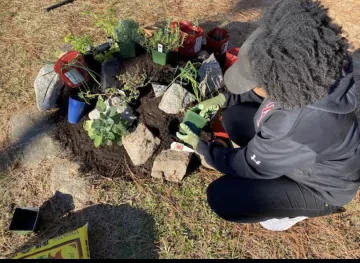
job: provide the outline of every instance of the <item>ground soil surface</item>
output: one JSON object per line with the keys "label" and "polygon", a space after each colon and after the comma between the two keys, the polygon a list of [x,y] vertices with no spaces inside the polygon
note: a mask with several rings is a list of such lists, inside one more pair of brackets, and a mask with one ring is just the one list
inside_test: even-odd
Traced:
{"label": "ground soil surface", "polygon": [[[58,130],[56,138],[67,148],[74,154],[74,158],[80,163],[82,172],[86,173],[93,172],[106,177],[121,177],[127,179],[131,179],[134,174],[140,178],[149,178],[154,160],[161,151],[170,148],[171,143],[177,140],[176,135],[183,117],[182,115],[169,115],[165,113],[158,108],[161,98],[156,98],[150,84],[141,89],[141,97],[136,110],[139,117],[139,122],[145,124],[153,134],[161,140],[161,144],[153,156],[142,166],[134,166],[127,154],[123,146],[112,145],[112,147],[102,146],[99,148],[95,148],[92,140],[88,137],[87,133],[83,128],[83,123],[89,119],[85,116],[78,125],[68,124],[65,112],[67,107],[66,103],[63,104],[62,109],[63,116],[58,119]],[[121,73],[127,72],[135,75],[145,72],[149,79],[155,82],[165,84],[169,84],[172,80],[174,71],[171,66],[162,67],[154,64],[148,54],[144,54],[139,57],[123,61],[121,67]],[[68,96],[64,93],[64,97]]]}

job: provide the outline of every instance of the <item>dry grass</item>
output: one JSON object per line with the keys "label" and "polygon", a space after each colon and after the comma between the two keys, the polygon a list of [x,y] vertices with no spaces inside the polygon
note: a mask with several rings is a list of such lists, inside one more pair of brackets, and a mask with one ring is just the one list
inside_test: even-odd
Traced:
{"label": "dry grass", "polygon": [[[17,169],[1,184],[3,187],[0,192],[3,198],[0,203],[2,214],[0,252],[1,256],[8,256],[25,245],[33,245],[41,241],[77,228],[89,221],[90,229],[90,246],[92,257],[97,258],[224,258],[360,258],[360,224],[359,195],[355,201],[347,207],[348,211],[344,214],[308,220],[299,224],[287,232],[271,233],[261,228],[259,224],[247,225],[232,224],[218,219],[209,209],[206,200],[206,186],[219,175],[203,170],[199,173],[186,178],[182,185],[161,182],[156,180],[147,180],[137,181],[137,184],[115,180],[107,180],[101,179],[93,181],[95,196],[92,204],[77,204],[73,212],[69,214],[63,209],[65,201],[54,198],[48,187],[48,175],[52,165],[48,162],[36,167],[25,169]],[[6,231],[6,225],[9,221],[13,207],[24,206],[42,206],[45,213],[41,235],[37,237],[24,238]],[[50,198],[51,205],[43,205]]]}
{"label": "dry grass", "polygon": [[[51,227],[42,232],[40,239],[47,238],[77,227],[87,221],[90,221],[91,245],[92,256],[100,258],[109,257],[135,258],[140,257],[183,258],[360,258],[360,195],[347,207],[348,211],[342,215],[308,220],[284,233],[270,233],[262,229],[257,225],[240,225],[228,223],[218,219],[208,208],[205,197],[206,187],[217,175],[203,172],[186,179],[182,185],[166,184],[156,181],[140,181],[135,184],[119,181],[99,180],[93,182],[96,196],[93,204],[77,204],[75,212],[63,218],[59,210],[50,223]],[[201,0],[197,1],[183,0],[153,0],[149,1],[137,0],[132,1],[120,0],[77,0],[75,4],[66,6],[45,14],[42,9],[56,1],[45,0],[29,1],[4,1],[0,6],[0,92],[0,150],[6,135],[9,118],[16,112],[29,105],[34,104],[33,82],[41,66],[47,61],[53,61],[62,45],[64,36],[69,32],[78,35],[87,32],[100,44],[105,35],[95,27],[91,18],[79,13],[89,10],[97,12],[104,12],[111,7],[115,9],[118,17],[135,17],[144,25],[168,17],[199,20],[206,29],[217,24],[228,24],[234,37],[231,45],[239,45],[256,26],[255,22],[259,17],[263,8],[274,0]],[[36,243],[39,239],[20,237],[6,231],[14,206],[40,206],[46,201],[53,197],[48,184],[48,177],[53,163],[47,162],[35,167],[15,167],[7,174],[1,176],[0,189],[0,208],[2,212],[0,220],[0,255],[6,257],[24,245]],[[360,2],[356,0],[339,1],[335,0],[323,0],[324,4],[330,8],[330,13],[344,28],[353,45],[354,51],[360,48]],[[360,84],[360,52],[356,51],[355,56],[356,75]]]}

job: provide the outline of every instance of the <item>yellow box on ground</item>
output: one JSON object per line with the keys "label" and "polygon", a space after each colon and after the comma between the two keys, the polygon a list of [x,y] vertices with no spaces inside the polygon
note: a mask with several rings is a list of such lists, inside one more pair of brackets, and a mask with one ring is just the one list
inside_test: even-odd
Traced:
{"label": "yellow box on ground", "polygon": [[88,231],[87,233],[88,223],[84,226],[74,231],[55,238],[47,241],[37,246],[30,248],[29,250],[18,253],[13,259],[90,259],[89,245],[88,240]]}

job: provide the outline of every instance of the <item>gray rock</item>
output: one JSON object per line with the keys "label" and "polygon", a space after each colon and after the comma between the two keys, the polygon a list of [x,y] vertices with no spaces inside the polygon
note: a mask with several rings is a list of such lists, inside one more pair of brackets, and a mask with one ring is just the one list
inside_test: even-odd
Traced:
{"label": "gray rock", "polygon": [[155,97],[161,97],[166,91],[168,87],[169,86],[163,85],[161,85],[156,83],[152,83],[152,87],[155,94]]}
{"label": "gray rock", "polygon": [[119,58],[114,57],[102,63],[101,68],[101,89],[103,93],[108,88],[116,88],[121,86],[120,82],[117,78],[120,72],[120,62]]}
{"label": "gray rock", "polygon": [[79,177],[79,171],[80,166],[73,162],[67,160],[63,160],[53,168],[50,175],[51,185],[50,185],[52,193],[60,192],[64,194],[68,194],[79,201],[84,203],[89,200],[90,196],[91,186],[89,182],[83,178]]}
{"label": "gray rock", "polygon": [[206,96],[216,90],[221,88],[225,86],[223,73],[221,68],[220,65],[216,59],[214,54],[213,54],[206,60],[205,60],[199,70],[199,73],[201,81],[200,88],[203,96]]}
{"label": "gray rock", "polygon": [[58,99],[60,95],[61,90],[64,85],[63,81],[61,81],[58,74],[54,70],[54,64],[48,64],[43,66],[37,76],[34,83],[35,94],[36,94],[37,107],[39,111],[45,111],[54,108],[56,108]]}
{"label": "gray rock", "polygon": [[[127,121],[129,125],[132,125],[133,123],[137,118],[134,114],[133,110],[127,103],[122,101],[120,97],[113,97],[115,98],[110,98],[105,101],[107,108],[108,109],[113,106],[117,107],[117,112],[122,114],[121,115],[122,119]],[[95,120],[100,118],[100,112],[96,109],[92,110],[88,115],[91,120]]]}
{"label": "gray rock", "polygon": [[165,93],[160,103],[159,108],[163,111],[168,114],[177,114],[188,105],[196,100],[196,97],[178,84],[173,83]]}
{"label": "gray rock", "polygon": [[192,153],[175,151],[171,150],[167,150],[161,152],[156,158],[153,165],[151,176],[155,178],[160,178],[158,179],[164,178],[165,180],[178,183],[182,181],[186,174],[188,166],[192,157]]}
{"label": "gray rock", "polygon": [[144,164],[154,153],[161,143],[160,139],[155,137],[147,128],[144,124],[140,123],[136,129],[133,133],[123,138],[123,145],[127,152],[134,165],[138,166]]}

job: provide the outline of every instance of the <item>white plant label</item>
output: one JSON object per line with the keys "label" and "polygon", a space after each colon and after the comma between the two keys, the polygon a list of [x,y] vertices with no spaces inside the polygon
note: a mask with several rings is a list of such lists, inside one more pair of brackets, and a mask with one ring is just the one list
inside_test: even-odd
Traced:
{"label": "white plant label", "polygon": [[158,52],[163,53],[163,45],[162,44],[158,44]]}
{"label": "white plant label", "polygon": [[196,152],[192,149],[188,147],[183,144],[175,142],[174,141],[171,145],[171,149],[176,151],[180,151],[193,153]]}
{"label": "white plant label", "polygon": [[222,47],[222,54],[228,51],[229,42],[226,42]]}
{"label": "white plant label", "polygon": [[202,38],[203,40],[202,36],[201,36],[196,39],[195,49],[194,47],[194,52],[196,53],[200,51],[202,46]]}
{"label": "white plant label", "polygon": [[76,85],[85,81],[82,75],[75,69],[72,69],[70,70],[64,74],[70,81],[72,83],[75,85]]}

